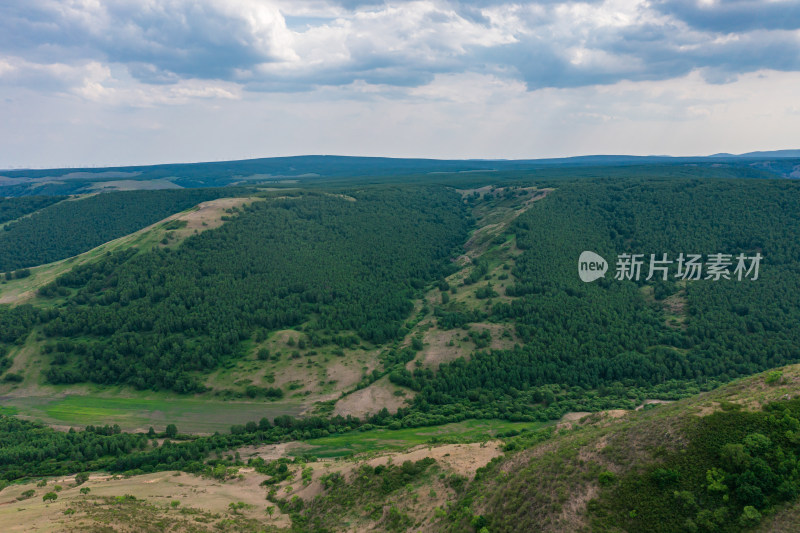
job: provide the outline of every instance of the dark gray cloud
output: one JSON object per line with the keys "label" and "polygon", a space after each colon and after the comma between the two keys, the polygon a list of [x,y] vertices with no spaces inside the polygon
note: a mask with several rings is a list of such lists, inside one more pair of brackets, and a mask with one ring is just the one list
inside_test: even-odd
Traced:
{"label": "dark gray cloud", "polygon": [[242,19],[224,16],[217,10],[200,2],[165,2],[149,6],[138,2],[103,2],[100,8],[70,9],[56,3],[37,0],[11,0],[0,5],[0,50],[7,54],[21,55],[29,59],[42,62],[61,62],[81,58],[130,65],[131,73],[146,82],[163,83],[171,79],[187,77],[228,79],[238,69],[274,59],[253,42],[251,31]]}
{"label": "dark gray cloud", "polygon": [[800,2],[793,0],[771,2],[748,0],[723,0],[710,3],[702,3],[695,0],[661,0],[654,3],[654,7],[660,12],[674,17],[695,28],[724,34],[757,30],[794,30],[800,28]]}
{"label": "dark gray cloud", "polygon": [[55,64],[78,66],[93,62],[125,69],[130,76],[144,84],[167,85],[190,79],[231,81],[252,91],[296,91],[361,82],[402,88],[427,84],[439,74],[504,72],[521,80],[531,89],[609,84],[624,80],[654,80],[675,78],[701,68],[708,80],[719,84],[735,79],[739,74],[764,69],[800,71],[800,1],[764,2],[737,0],[703,3],[687,0],[669,0],[627,5],[552,0],[513,3],[502,0],[431,0],[427,2],[389,2],[366,0],[299,1],[268,4],[254,0],[111,0],[99,3],[63,2],[52,0],[5,0],[0,6],[0,58],[12,58],[11,67],[0,70],[0,82],[50,86],[42,80],[64,76],[67,84],[82,78],[67,69],[49,68]]}

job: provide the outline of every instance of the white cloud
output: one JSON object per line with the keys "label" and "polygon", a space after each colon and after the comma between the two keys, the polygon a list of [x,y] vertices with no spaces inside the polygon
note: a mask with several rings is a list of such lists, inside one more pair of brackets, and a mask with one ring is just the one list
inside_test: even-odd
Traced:
{"label": "white cloud", "polygon": [[[682,154],[759,149],[791,144],[797,107],[793,89],[800,85],[800,2],[718,2],[700,7],[694,0],[501,1],[431,0],[363,2],[356,0],[6,0],[0,4],[0,112],[17,137],[0,136],[0,145],[20,161],[0,161],[1,166],[53,156],[52,162],[90,162],[97,146],[119,144],[103,153],[121,163],[132,146],[156,160],[197,160],[313,152],[434,157],[531,157],[610,152]],[[103,124],[116,124],[126,132],[113,131]],[[43,149],[26,151],[24,141]]]}
{"label": "white cloud", "polygon": [[[125,67],[133,77],[150,84],[176,83],[188,79],[223,80],[241,84],[245,89],[296,91],[323,85],[348,85],[357,79],[381,85],[422,86],[440,73],[512,71],[533,90],[544,87],[567,87],[614,83],[621,80],[667,79],[681,76],[698,68],[708,68],[709,76],[718,81],[729,81],[739,74],[760,69],[800,70],[799,16],[778,18],[773,8],[770,21],[747,27],[748,3],[725,4],[696,8],[682,0],[605,0],[597,2],[480,2],[481,8],[468,1],[423,0],[370,3],[273,0],[11,0],[0,12],[0,50],[41,64],[95,62]],[[706,18],[717,11],[727,16],[736,31],[721,31]],[[287,25],[287,16],[306,22]],[[788,0],[783,3],[792,8],[800,3]],[[779,47],[786,53],[776,58]]]}
{"label": "white cloud", "polygon": [[524,94],[526,90],[524,83],[511,79],[505,79],[492,75],[472,73],[446,74],[437,75],[432,82],[424,86],[410,89],[407,94],[411,97],[450,103],[482,105],[500,99],[516,98]]}
{"label": "white cloud", "polygon": [[246,30],[241,38],[241,42],[243,46],[251,45],[266,57],[270,57],[280,61],[293,61],[299,59],[293,48],[294,42],[294,35],[287,28],[285,19],[278,4],[274,2],[267,2],[256,0],[212,0],[211,4],[220,16],[244,21]]}
{"label": "white cloud", "polygon": [[24,87],[30,90],[49,87],[52,92],[67,97],[78,97],[98,104],[133,107],[178,104],[185,104],[197,99],[239,99],[242,91],[240,86],[231,82],[196,80],[180,80],[176,83],[167,85],[155,85],[145,84],[131,78],[124,72],[114,73],[111,67],[95,61],[74,65],[59,63],[46,64],[32,63],[20,58],[11,58],[0,60],[0,86]]}
{"label": "white cloud", "polygon": [[0,86],[23,86],[34,89],[43,88],[49,91],[60,92],[65,92],[100,79],[108,77],[108,69],[99,63],[92,61],[81,62],[77,64],[55,63],[37,63],[28,61],[23,58],[10,56],[0,61]]}

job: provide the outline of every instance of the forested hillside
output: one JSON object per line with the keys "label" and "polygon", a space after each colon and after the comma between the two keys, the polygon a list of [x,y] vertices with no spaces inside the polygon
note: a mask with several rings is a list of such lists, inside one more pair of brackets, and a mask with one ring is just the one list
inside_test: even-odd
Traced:
{"label": "forested hillside", "polygon": [[4,198],[0,197],[0,224],[13,220],[63,200],[66,197],[54,196],[30,196],[21,198]]}
{"label": "forested hillside", "polygon": [[81,253],[110,240],[126,235],[173,214],[189,208],[201,202],[225,196],[235,196],[243,190],[232,189],[217,189],[172,190],[160,191],[135,191],[107,194],[100,194],[52,204],[63,198],[57,197],[36,197],[4,200],[0,205],[0,223],[5,212],[9,213],[9,221],[29,212],[37,211],[29,216],[5,225],[0,233],[0,273],[56,261]]}
{"label": "forested hillside", "polygon": [[[496,242],[510,240],[519,253],[491,272],[480,258],[456,277],[449,268],[470,222],[467,210],[483,201],[468,195],[463,203],[449,187],[377,186],[330,192],[275,194],[269,201],[252,203],[219,228],[188,239],[181,245],[138,255],[124,251],[75,269],[39,291],[60,304],[39,314],[54,365],[45,373],[52,384],[88,381],[170,389],[185,392],[202,390],[200,375],[241,354],[246,340],[305,323],[314,347],[339,342],[352,332],[375,345],[404,338],[414,295],[435,279],[438,286],[467,291],[479,280],[478,306],[464,306],[463,298],[443,299],[430,310],[439,329],[470,328],[470,324],[504,324],[513,328],[515,343],[500,349],[479,341],[470,356],[432,368],[402,365],[415,356],[392,349],[383,360],[393,382],[418,392],[407,420],[414,424],[472,416],[527,420],[556,418],[567,411],[627,406],[645,397],[675,398],[711,388],[730,379],[799,360],[800,312],[797,301],[783,297],[796,291],[800,271],[798,185],[788,181],[670,178],[528,181],[554,190],[546,198],[524,208]],[[614,279],[614,260],[620,253],[665,254],[675,259],[680,253],[763,255],[759,279],[676,280],[674,263],[668,281],[657,279],[635,281]],[[586,285],[575,275],[577,258],[583,250],[594,250],[610,262],[611,270],[604,279]],[[167,199],[187,191],[157,191],[149,193]],[[115,193],[97,198],[136,196],[146,193]],[[499,194],[514,198],[518,184]],[[500,294],[490,284],[504,278]],[[49,209],[91,200],[58,203]]]}
{"label": "forested hillside", "polygon": [[[436,310],[441,328],[483,320],[513,324],[520,343],[508,350],[477,350],[471,358],[443,365],[437,373],[429,369],[399,370],[392,374],[393,381],[420,391],[414,406],[423,411],[451,413],[458,404],[460,410],[490,416],[526,417],[538,412],[543,418],[556,417],[569,410],[592,410],[615,403],[626,407],[631,398],[656,397],[671,398],[800,359],[800,301],[787,295],[796,294],[800,280],[800,189],[797,183],[738,180],[630,180],[551,182],[558,189],[518,218],[510,229],[521,252],[511,272],[515,281],[503,292],[513,298],[469,311],[453,301]],[[675,258],[681,253],[763,254],[759,279],[675,280],[676,264],[672,264],[668,281],[645,281],[651,253]],[[594,250],[610,262],[610,271],[603,280],[587,285],[577,277],[577,258],[583,250]],[[615,259],[621,253],[645,253],[647,260],[640,281],[614,280]],[[473,280],[498,278],[475,266]]]}
{"label": "forested hillside", "polygon": [[165,248],[138,255],[123,251],[91,265],[79,267],[39,291],[46,296],[68,295],[65,305],[43,312],[44,332],[56,356],[47,376],[51,383],[97,382],[130,384],[138,388],[164,388],[182,392],[202,390],[193,371],[208,371],[227,358],[243,355],[241,343],[255,334],[295,326],[310,320],[315,345],[333,343],[340,334],[355,332],[362,339],[379,344],[404,336],[402,325],[411,312],[413,292],[444,273],[466,235],[467,222],[459,196],[442,188],[415,187],[371,189],[350,192],[351,196],[322,194],[283,196],[248,205],[221,227],[190,238],[176,249]]}

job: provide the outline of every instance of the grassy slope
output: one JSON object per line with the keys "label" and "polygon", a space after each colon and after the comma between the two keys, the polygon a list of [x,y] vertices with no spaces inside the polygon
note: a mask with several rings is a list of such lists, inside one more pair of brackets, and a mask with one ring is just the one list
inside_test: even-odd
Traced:
{"label": "grassy slope", "polygon": [[[460,503],[465,506],[456,522],[449,525],[450,531],[460,531],[472,515],[490,515],[495,517],[490,531],[590,531],[592,516],[586,505],[603,494],[598,478],[601,472],[608,471],[619,477],[660,461],[666,454],[683,448],[687,442],[686,430],[694,419],[719,411],[727,402],[740,405],[747,410],[758,410],[766,403],[800,396],[800,364],[782,368],[783,378],[780,383],[766,384],[768,372],[735,381],[718,389],[676,402],[638,411],[614,411],[583,416],[579,421],[561,424],[562,429],[556,437],[521,451],[509,453],[499,462],[491,466],[472,488],[472,496]],[[798,506],[789,505],[775,513],[763,526],[773,523],[787,531],[796,531],[800,524]]]}

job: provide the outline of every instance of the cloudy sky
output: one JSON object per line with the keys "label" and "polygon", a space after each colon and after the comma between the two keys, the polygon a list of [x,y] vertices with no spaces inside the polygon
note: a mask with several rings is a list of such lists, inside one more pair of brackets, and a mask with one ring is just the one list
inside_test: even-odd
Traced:
{"label": "cloudy sky", "polygon": [[421,1],[291,0],[1,0],[0,5],[0,168],[104,165],[216,160],[303,154],[372,155],[451,158],[532,158],[604,153],[690,155],[800,147],[800,0],[614,0],[509,2],[501,0]]}

